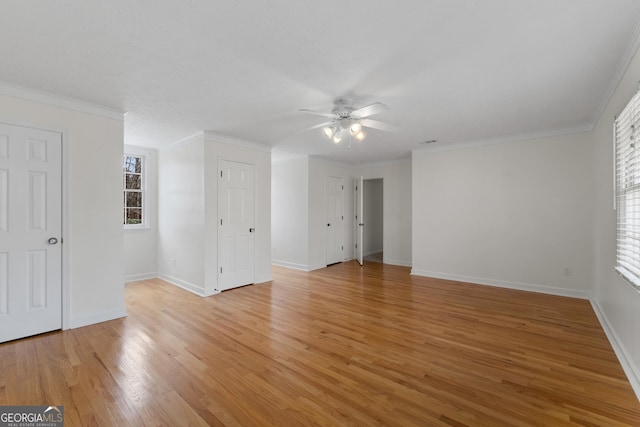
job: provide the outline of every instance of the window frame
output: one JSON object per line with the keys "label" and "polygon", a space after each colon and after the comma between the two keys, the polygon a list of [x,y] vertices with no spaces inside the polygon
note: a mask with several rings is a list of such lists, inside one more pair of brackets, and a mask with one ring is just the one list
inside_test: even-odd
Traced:
{"label": "window frame", "polygon": [[615,269],[625,281],[636,290],[640,292],[640,91],[637,91],[622,110],[615,118],[613,124],[613,150],[614,209],[616,213],[616,220]]}
{"label": "window frame", "polygon": [[[146,162],[147,160],[145,155],[125,152],[122,159],[122,176],[123,204],[122,208],[123,216],[123,228],[127,230],[144,229],[148,228],[147,213],[147,192],[146,187],[147,183],[146,170]],[[126,192],[139,192],[142,198],[141,205],[141,223],[137,224],[129,224],[125,223],[126,217],[125,213],[127,208],[126,203]],[[126,189],[126,175],[127,173],[124,167],[126,162],[127,157],[134,157],[140,159],[140,190]]]}

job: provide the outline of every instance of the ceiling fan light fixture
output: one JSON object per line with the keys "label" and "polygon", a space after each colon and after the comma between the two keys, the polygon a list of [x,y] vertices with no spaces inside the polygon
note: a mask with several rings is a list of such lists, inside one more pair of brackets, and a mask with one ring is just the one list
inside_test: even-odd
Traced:
{"label": "ceiling fan light fixture", "polygon": [[334,129],[331,127],[327,126],[322,129],[322,132],[323,134],[326,138],[331,139],[334,135]]}
{"label": "ceiling fan light fixture", "polygon": [[339,97],[334,100],[334,106],[330,113],[318,112],[308,109],[300,109],[299,111],[325,117],[325,122],[310,127],[307,129],[321,130],[323,136],[334,143],[339,144],[346,138],[346,143],[350,149],[353,142],[361,142],[366,138],[365,127],[386,131],[394,131],[398,127],[381,121],[369,119],[369,116],[375,115],[387,110],[387,106],[379,102],[364,106],[359,108],[354,106],[353,99],[345,97]]}
{"label": "ceiling fan light fixture", "polygon": [[362,125],[358,122],[353,122],[350,127],[350,131],[352,135],[356,135],[360,133],[362,130]]}

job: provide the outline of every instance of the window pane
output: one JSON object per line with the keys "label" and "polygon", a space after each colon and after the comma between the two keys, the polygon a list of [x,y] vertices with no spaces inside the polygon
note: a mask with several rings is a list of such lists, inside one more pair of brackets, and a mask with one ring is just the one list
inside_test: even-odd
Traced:
{"label": "window pane", "polygon": [[126,192],[126,204],[125,206],[129,208],[133,207],[142,208],[142,193],[140,192]]}
{"label": "window pane", "polygon": [[125,224],[141,224],[142,222],[142,209],[138,208],[127,208],[125,212]]}
{"label": "window pane", "polygon": [[123,169],[124,172],[135,173],[141,173],[142,169],[141,164],[142,159],[139,157],[129,156],[125,156],[124,164]]}
{"label": "window pane", "polygon": [[617,217],[616,240],[616,268],[630,283],[640,287],[640,187],[640,149],[637,145],[640,133],[638,133],[640,117],[640,92],[637,92],[629,103],[614,121],[616,200]]}
{"label": "window pane", "polygon": [[142,176],[144,156],[124,155],[123,160],[123,222],[126,228],[127,225],[143,225],[143,203],[144,201]]}
{"label": "window pane", "polygon": [[141,175],[133,174],[126,174],[125,177],[125,188],[128,189],[135,189],[140,190],[141,188]]}
{"label": "window pane", "polygon": [[126,156],[124,157],[123,168],[123,172],[134,172],[134,168],[132,168],[132,163],[131,165],[132,158],[128,156]]}

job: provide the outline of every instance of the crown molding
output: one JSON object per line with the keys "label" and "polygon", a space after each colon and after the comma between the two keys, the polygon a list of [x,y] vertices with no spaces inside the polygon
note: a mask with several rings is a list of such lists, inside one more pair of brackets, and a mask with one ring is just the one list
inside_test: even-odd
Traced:
{"label": "crown molding", "polygon": [[205,141],[220,143],[256,150],[271,153],[272,147],[268,145],[230,136],[228,135],[220,134],[210,131],[203,131]]}
{"label": "crown molding", "polygon": [[2,82],[0,82],[0,95],[4,95],[68,109],[111,119],[123,121],[125,112],[108,107],[55,94]]}
{"label": "crown molding", "polygon": [[623,78],[633,58],[640,47],[640,23],[639,21],[627,43],[624,53],[619,62],[615,72],[604,95],[599,103],[592,119],[592,123],[598,123],[607,106],[611,100],[615,92]]}
{"label": "crown molding", "polygon": [[587,123],[575,127],[558,129],[554,130],[524,134],[474,141],[457,142],[448,144],[429,146],[412,150],[412,154],[426,154],[451,151],[467,149],[493,145],[531,141],[547,138],[562,136],[572,135],[590,132],[594,129],[594,123]]}

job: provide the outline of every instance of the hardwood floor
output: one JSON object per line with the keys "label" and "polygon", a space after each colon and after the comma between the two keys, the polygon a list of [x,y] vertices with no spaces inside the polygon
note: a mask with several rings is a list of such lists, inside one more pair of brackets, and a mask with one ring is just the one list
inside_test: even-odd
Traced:
{"label": "hardwood floor", "polygon": [[274,267],[274,282],[236,289],[204,299],[156,279],[126,285],[128,318],[68,331],[52,333],[0,345],[0,405],[65,405],[66,426],[110,425],[331,426],[341,425],[440,426],[640,426],[640,406],[596,318],[588,301],[410,276],[408,268],[371,263],[362,268],[352,261],[309,273]]}

